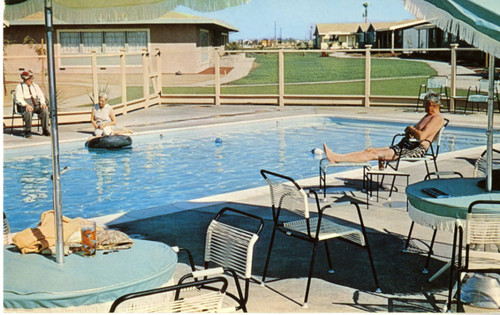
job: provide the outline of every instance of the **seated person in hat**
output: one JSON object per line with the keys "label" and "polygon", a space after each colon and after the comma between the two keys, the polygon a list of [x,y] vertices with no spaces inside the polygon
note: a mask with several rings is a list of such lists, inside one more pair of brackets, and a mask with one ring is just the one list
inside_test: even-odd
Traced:
{"label": "seated person in hat", "polygon": [[[418,123],[413,126],[407,126],[405,130],[406,136],[397,144],[391,147],[373,148],[368,148],[361,151],[342,154],[336,153],[327,147],[325,143],[323,145],[326,156],[331,163],[348,162],[365,162],[379,159],[381,156],[383,161],[392,161],[396,160],[400,157],[409,158],[416,158],[423,157],[432,142],[441,129],[444,124],[444,119],[440,113],[440,96],[432,91],[424,97],[424,105],[426,114]],[[409,141],[413,138],[418,141]]]}
{"label": "seated person in hat", "polygon": [[98,102],[92,109],[91,116],[91,123],[95,129],[94,134],[96,136],[107,136],[113,134],[113,126],[116,125],[116,119],[114,114],[113,109],[108,103],[108,95],[105,93],[99,93]]}
{"label": "seated person in hat", "polygon": [[25,125],[24,136],[27,138],[31,138],[32,117],[34,113],[38,114],[41,120],[41,123],[44,136],[51,136],[48,127],[49,112],[43,92],[37,84],[33,82],[34,76],[32,72],[28,70],[21,73],[21,78],[24,80],[15,88],[15,102],[17,107],[17,111],[22,114]]}

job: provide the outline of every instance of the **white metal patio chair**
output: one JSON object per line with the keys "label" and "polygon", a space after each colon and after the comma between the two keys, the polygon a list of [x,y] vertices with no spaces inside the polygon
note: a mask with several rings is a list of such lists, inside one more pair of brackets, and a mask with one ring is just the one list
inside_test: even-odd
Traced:
{"label": "white metal patio chair", "polygon": [[[377,292],[381,292],[377,277],[368,240],[360,209],[358,203],[350,202],[356,207],[360,223],[360,229],[351,228],[334,222],[324,217],[324,211],[333,205],[328,205],[321,207],[319,201],[317,193],[313,190],[309,192],[314,195],[317,209],[317,213],[312,213],[309,209],[309,203],[307,193],[292,178],[269,171],[265,170],[261,170],[261,174],[267,182],[269,186],[271,199],[273,220],[273,229],[262,279],[262,283],[264,286],[267,273],[274,241],[277,231],[284,233],[285,235],[309,242],[314,243],[310,264],[303,307],[307,307],[308,298],[317,247],[320,242],[324,242],[331,274],[333,273],[331,260],[327,240],[336,238],[366,248],[374,279]],[[281,221],[284,212],[288,212],[297,215],[300,219],[292,221]]]}
{"label": "white metal patio chair", "polygon": [[450,106],[449,101],[449,96],[447,86],[447,81],[448,79],[446,75],[433,75],[428,78],[426,83],[420,85],[419,89],[417,102],[415,111],[418,111],[419,105],[421,102],[423,106],[424,99],[430,89],[439,94],[442,101],[445,100],[447,101],[448,111]]}
{"label": "white metal patio chair", "polygon": [[[252,275],[252,270],[254,247],[259,238],[259,235],[263,228],[264,224],[263,219],[255,215],[227,207],[221,209],[211,222],[207,230],[205,246],[204,266],[207,268],[211,265],[219,266],[232,275],[238,292],[238,298],[229,292],[226,294],[239,301],[239,305],[238,309],[242,309],[245,313],[247,311],[246,306],[249,296],[249,286]],[[245,219],[239,222],[250,223],[251,220],[255,231],[249,231],[241,227],[237,227],[224,222],[225,216],[229,213],[239,216]],[[241,287],[238,276],[241,276],[245,281],[245,287],[244,292]]]}
{"label": "white metal patio chair", "polygon": [[[223,309],[223,303],[227,292],[228,282],[226,278],[222,276],[207,278],[216,274],[223,274],[222,268],[213,269],[193,272],[182,277],[177,285],[170,286],[127,294],[118,298],[112,305],[109,312],[128,313],[210,313],[224,312],[225,313],[235,309]],[[186,282],[185,281],[191,278],[195,278],[195,280]],[[198,278],[206,278],[201,280],[196,280]]]}
{"label": "white metal patio chair", "polygon": [[[249,297],[249,285],[252,278],[252,270],[254,247],[264,226],[263,219],[255,215],[238,210],[229,207],[225,207],[219,211],[215,217],[208,226],[206,235],[204,261],[204,270],[211,270],[210,265],[214,265],[222,269],[223,273],[229,273],[234,280],[237,291],[237,295],[227,292],[226,294],[238,302],[237,310],[242,310],[247,313],[246,305]],[[187,249],[177,247],[173,247],[175,252],[183,251],[187,254],[192,271],[196,270],[191,252]],[[228,213],[234,214],[233,219],[238,216],[244,220],[239,220],[237,227],[226,222],[230,217]],[[245,281],[245,288],[242,290],[238,277],[242,277]],[[239,226],[252,225],[253,232]]]}
{"label": "white metal patio chair", "polygon": [[[458,224],[455,225],[452,252],[452,262],[450,270],[450,276],[448,300],[447,309],[451,310],[454,283],[457,283],[456,299],[457,303],[457,310],[461,309],[461,289],[462,275],[467,272],[483,272],[500,273],[500,253],[496,247],[500,244],[500,201],[484,200],[473,201],[469,206],[467,217],[464,225]],[[484,251],[484,248],[490,246],[495,247],[494,251]],[[454,277],[454,271],[456,271],[456,276]]]}
{"label": "white metal patio chair", "polygon": [[[19,109],[20,105],[15,101],[15,90],[11,90],[11,95],[13,107],[12,111],[11,126],[11,134],[13,134],[14,122],[15,116],[20,114],[22,122],[23,126],[23,133],[25,124],[22,113]],[[40,125],[40,118],[38,114],[34,113],[33,114],[33,118],[35,114],[37,118],[37,131],[39,131]]]}
{"label": "white metal patio chair", "polygon": [[[474,165],[473,177],[486,177],[486,166],[487,162],[486,159],[487,159],[486,155],[487,151],[485,150],[476,161]],[[500,151],[495,149],[493,149],[493,153],[492,168],[494,170],[500,169]]]}
{"label": "white metal patio chair", "polygon": [[[428,149],[423,157],[415,158],[405,158],[399,157],[396,161],[387,162],[387,165],[397,172],[401,161],[407,161],[411,162],[424,161],[426,169],[426,174],[431,174],[429,163],[433,162],[435,172],[439,172],[438,167],[437,161],[440,150],[440,147],[443,133],[445,129],[449,123],[448,119],[444,118],[444,123],[442,127],[433,140],[430,144]],[[397,134],[392,138],[391,147],[397,143],[396,140],[400,139],[406,135],[404,134]],[[396,178],[394,176],[391,186],[390,197],[394,188]],[[380,185],[382,186],[383,178]],[[428,142],[428,140],[422,140]]]}
{"label": "white metal patio chair", "polygon": [[8,220],[6,216],[5,211],[3,211],[3,227],[4,243],[3,241],[4,246],[12,243],[12,238],[10,226]]}
{"label": "white metal patio chair", "polygon": [[[453,178],[463,178],[463,176],[460,172],[454,171],[444,171],[440,172],[434,172],[427,174],[424,180],[436,179]],[[430,259],[433,253],[433,247],[437,233],[437,229],[433,229],[433,233],[429,247],[429,251],[425,265],[421,273],[428,274],[428,268],[430,263]],[[407,238],[403,252],[409,252],[408,248],[411,239],[411,235],[414,227],[415,222],[412,221]]]}
{"label": "white metal patio chair", "polygon": [[[479,111],[479,104],[485,104],[486,107],[488,102],[489,86],[489,80],[484,79],[480,79],[477,85],[469,86],[467,93],[466,101],[464,109],[464,114],[468,113],[467,112],[467,108],[469,103],[471,103],[471,112],[475,111],[474,110],[474,103],[476,106],[477,111]],[[494,99],[496,95],[496,97],[500,112],[500,99],[498,91],[498,82],[496,81],[494,85]]]}
{"label": "white metal patio chair", "polygon": [[[326,199],[327,179],[327,174],[328,168],[333,167],[354,167],[359,168],[363,167],[365,171],[371,169],[371,164],[367,162],[360,162],[362,163],[354,162],[346,162],[332,163],[326,158],[322,158],[319,163],[319,189],[323,191],[323,198]],[[367,188],[364,186],[366,181],[366,176],[363,180],[363,189]]]}

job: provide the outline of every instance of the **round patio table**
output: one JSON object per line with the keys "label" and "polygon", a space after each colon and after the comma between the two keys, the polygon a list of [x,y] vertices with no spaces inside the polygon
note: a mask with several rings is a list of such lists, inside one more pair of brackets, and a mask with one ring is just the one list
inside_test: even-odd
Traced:
{"label": "round patio table", "polygon": [[67,312],[71,311],[90,312],[108,312],[110,306],[114,300],[125,294],[159,287],[169,282],[173,275],[177,261],[177,255],[170,247],[163,243],[143,240],[134,240],[134,244],[131,248],[115,251],[98,251],[94,257],[84,257],[75,253],[65,257],[64,264],[57,264],[53,256],[46,256],[39,254],[21,254],[15,245],[4,247],[3,251],[4,269],[4,310],[12,312]]}
{"label": "round patio table", "polygon": [[[438,179],[423,181],[407,186],[406,193],[409,202],[408,213],[411,219],[418,224],[435,229],[448,231],[453,233],[456,224],[461,226],[466,219],[469,205],[474,201],[479,200],[500,200],[500,191],[486,192],[485,189],[478,186],[478,182],[485,178],[452,178],[450,179]],[[430,196],[422,191],[424,188],[436,188],[449,195],[449,197],[443,198],[437,198]],[[449,262],[433,275],[428,281],[431,282],[445,271],[452,264]],[[474,208],[477,211],[485,212],[492,211],[498,211],[488,205],[481,205]]]}
{"label": "round patio table", "polygon": [[[456,224],[462,224],[466,218],[469,205],[474,201],[479,200],[500,200],[500,191],[486,192],[485,189],[478,186],[478,182],[485,178],[453,178],[451,179],[438,179],[423,181],[407,186],[406,193],[409,204],[408,212],[411,219],[418,224],[430,227],[434,229],[443,230],[453,232]],[[450,197],[442,198],[434,198],[421,191],[425,188],[436,188],[448,194]],[[482,205],[482,208],[478,206],[474,209],[487,212],[490,209],[488,205]]]}

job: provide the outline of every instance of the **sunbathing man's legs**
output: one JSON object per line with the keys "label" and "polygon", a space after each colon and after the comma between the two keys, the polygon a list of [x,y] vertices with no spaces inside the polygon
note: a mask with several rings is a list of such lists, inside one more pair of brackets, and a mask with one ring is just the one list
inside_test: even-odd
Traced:
{"label": "sunbathing man's legs", "polygon": [[379,155],[383,155],[386,161],[390,161],[395,160],[396,156],[394,150],[387,147],[383,148],[369,148],[362,151],[355,152],[344,154],[338,154],[329,149],[324,142],[323,146],[326,156],[330,162],[334,163],[343,162],[365,162],[373,160],[377,160]]}

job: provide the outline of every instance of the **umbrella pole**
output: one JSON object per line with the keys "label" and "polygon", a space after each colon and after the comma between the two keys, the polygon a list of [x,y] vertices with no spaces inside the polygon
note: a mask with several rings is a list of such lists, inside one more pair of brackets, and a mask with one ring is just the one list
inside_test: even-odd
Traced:
{"label": "umbrella pole", "polygon": [[488,116],[487,129],[487,168],[486,187],[488,192],[491,192],[492,188],[492,163],[493,141],[493,126],[494,104],[494,83],[495,57],[493,54],[489,54],[489,67],[488,71],[489,77],[489,82],[488,105],[487,111]]}
{"label": "umbrella pole", "polygon": [[53,186],[53,204],[55,212],[56,244],[56,261],[59,265],[64,263],[64,250],[63,235],[62,212],[60,176],[59,157],[58,127],[57,116],[56,84],[55,77],[54,52],[53,29],[52,0],[45,0],[45,18],[47,42],[47,61],[49,85],[49,93],[51,109],[51,119],[52,135],[51,139],[52,149]]}

